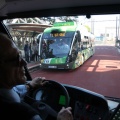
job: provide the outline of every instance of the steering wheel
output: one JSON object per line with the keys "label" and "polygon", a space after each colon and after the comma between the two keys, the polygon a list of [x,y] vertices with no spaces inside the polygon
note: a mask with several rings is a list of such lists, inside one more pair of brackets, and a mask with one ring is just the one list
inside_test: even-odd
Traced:
{"label": "steering wheel", "polygon": [[[53,117],[57,118],[57,114],[60,110],[61,108],[58,110],[53,109],[52,105],[48,105],[48,104],[44,102],[44,99],[43,101],[37,100],[36,100],[32,97],[30,96],[31,92],[34,93],[34,92],[39,90],[41,88],[36,88],[38,89],[35,89],[29,92],[28,93],[25,97],[24,99],[26,103],[30,104],[33,107],[39,111],[40,115],[43,120],[46,120],[48,116],[49,115]],[[60,83],[53,80],[44,80],[49,82],[45,83],[47,84],[43,86],[42,87],[44,91],[44,88],[49,88],[49,86],[51,86],[53,90],[53,88],[58,88],[60,92],[61,92],[65,99],[64,104],[65,102],[64,107],[68,107],[69,105],[69,95],[67,89],[61,84]],[[55,98],[51,98],[49,99],[53,99]]]}

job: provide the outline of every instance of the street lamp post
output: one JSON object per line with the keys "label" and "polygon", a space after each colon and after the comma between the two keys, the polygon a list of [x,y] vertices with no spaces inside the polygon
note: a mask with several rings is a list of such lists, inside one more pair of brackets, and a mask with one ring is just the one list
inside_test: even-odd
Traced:
{"label": "street lamp post", "polygon": [[117,28],[118,30],[117,25],[117,16],[116,18],[116,36],[115,45],[117,48],[118,39],[118,35],[117,30],[118,32]]}

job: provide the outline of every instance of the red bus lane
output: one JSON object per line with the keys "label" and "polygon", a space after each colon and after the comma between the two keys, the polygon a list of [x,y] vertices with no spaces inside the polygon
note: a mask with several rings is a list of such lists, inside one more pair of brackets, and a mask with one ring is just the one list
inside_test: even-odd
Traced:
{"label": "red bus lane", "polygon": [[119,53],[117,48],[113,46],[96,46],[95,49],[95,54],[81,66],[78,68],[77,69],[68,71],[69,70],[38,70],[31,73],[31,75],[33,78],[37,76],[42,76],[46,77],[46,79],[54,80],[60,82],[64,84],[68,84],[77,86],[102,94],[106,96],[120,97],[120,53]]}

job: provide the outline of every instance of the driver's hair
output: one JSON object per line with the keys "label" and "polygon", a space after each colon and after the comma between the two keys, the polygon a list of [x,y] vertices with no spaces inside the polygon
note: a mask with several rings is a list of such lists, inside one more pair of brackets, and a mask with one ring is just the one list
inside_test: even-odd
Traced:
{"label": "driver's hair", "polygon": [[0,32],[0,58],[5,58],[9,53],[8,54],[9,50],[8,52],[7,49],[11,44],[12,46],[12,42],[14,42],[5,34]]}

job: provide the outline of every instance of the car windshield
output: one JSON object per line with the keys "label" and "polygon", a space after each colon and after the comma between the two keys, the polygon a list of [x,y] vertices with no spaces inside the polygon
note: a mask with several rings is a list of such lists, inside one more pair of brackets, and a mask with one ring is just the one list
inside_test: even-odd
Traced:
{"label": "car windshield", "polygon": [[[33,78],[39,75],[54,80],[56,80],[64,84],[74,85],[80,87],[96,92],[105,96],[115,97],[120,98],[119,89],[119,84],[120,78],[119,74],[120,66],[120,53],[119,55],[120,47],[120,15],[115,14],[113,15],[91,15],[91,18],[86,18],[86,16],[71,16],[51,17],[47,17],[23,18],[7,19],[3,21],[3,22],[8,29],[13,38],[13,39],[17,46],[20,50],[23,57],[25,58],[24,46],[25,46],[27,40],[29,45],[32,46],[29,52],[28,66],[34,63],[42,66],[37,72],[31,72]],[[33,45],[37,45],[38,57],[34,62],[33,55],[35,53]],[[62,22],[62,24],[59,24],[55,29],[54,23],[59,23]],[[81,27],[80,30],[78,26],[84,26],[84,31]],[[64,25],[64,28],[60,27]]]}

